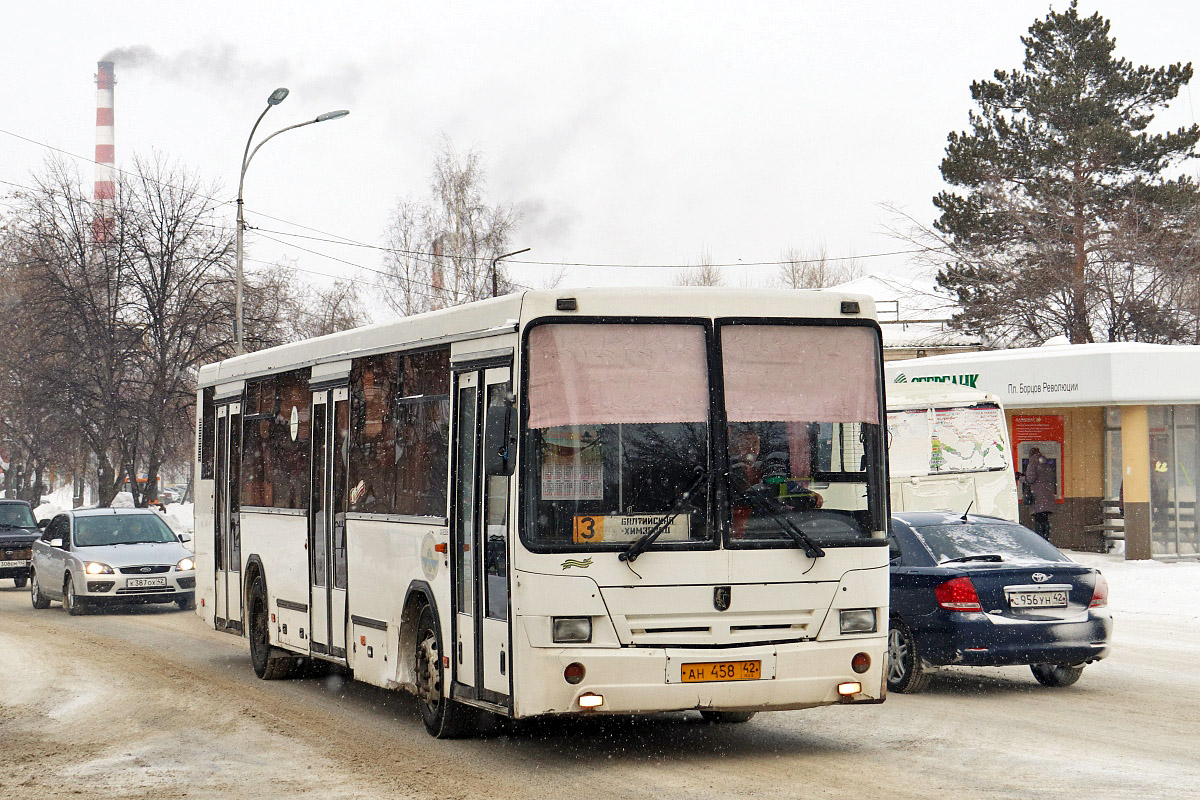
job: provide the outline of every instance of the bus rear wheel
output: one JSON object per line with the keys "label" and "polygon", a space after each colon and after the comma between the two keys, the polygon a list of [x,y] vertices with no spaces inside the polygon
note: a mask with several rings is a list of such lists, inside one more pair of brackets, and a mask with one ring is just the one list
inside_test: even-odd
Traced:
{"label": "bus rear wheel", "polygon": [[478,713],[473,709],[445,696],[445,675],[443,655],[438,624],[432,608],[426,604],[419,614],[414,661],[417,693],[422,720],[429,734],[440,739],[461,737],[473,731],[478,721]]}
{"label": "bus rear wheel", "polygon": [[294,670],[295,662],[293,658],[282,655],[280,651],[270,645],[269,623],[265,584],[260,576],[255,578],[250,590],[249,607],[249,636],[252,665],[258,678],[265,680],[275,680],[289,677]]}

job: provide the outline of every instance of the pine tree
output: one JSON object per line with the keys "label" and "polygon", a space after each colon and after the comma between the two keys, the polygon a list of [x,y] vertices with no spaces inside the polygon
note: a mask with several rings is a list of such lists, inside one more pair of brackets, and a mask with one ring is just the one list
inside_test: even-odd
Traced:
{"label": "pine tree", "polygon": [[933,199],[942,216],[934,225],[953,254],[938,275],[939,284],[956,294],[963,309],[954,322],[960,328],[1015,343],[1036,343],[1063,333],[1074,343],[1102,340],[1194,341],[1196,336],[1196,284],[1200,270],[1197,234],[1200,193],[1193,178],[1177,174],[1185,161],[1195,157],[1200,125],[1160,134],[1148,132],[1156,111],[1167,105],[1192,78],[1192,65],[1136,66],[1115,56],[1109,21],[1097,14],[1081,19],[1075,1],[1063,14],[1052,11],[1029,27],[1022,69],[994,72],[994,79],[973,82],[969,132],[951,133],[940,172],[951,188]]}

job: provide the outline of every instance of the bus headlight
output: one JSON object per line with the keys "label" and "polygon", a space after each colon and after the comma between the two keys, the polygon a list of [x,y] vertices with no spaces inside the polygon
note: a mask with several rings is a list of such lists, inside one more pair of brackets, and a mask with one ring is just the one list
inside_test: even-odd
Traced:
{"label": "bus headlight", "polygon": [[591,641],[591,617],[552,617],[553,643],[586,643]]}
{"label": "bus headlight", "polygon": [[85,568],[86,573],[90,575],[103,574],[112,574],[114,571],[112,567],[108,565],[96,562],[88,562]]}
{"label": "bus headlight", "polygon": [[876,629],[876,614],[875,609],[845,609],[840,611],[840,634],[873,633]]}

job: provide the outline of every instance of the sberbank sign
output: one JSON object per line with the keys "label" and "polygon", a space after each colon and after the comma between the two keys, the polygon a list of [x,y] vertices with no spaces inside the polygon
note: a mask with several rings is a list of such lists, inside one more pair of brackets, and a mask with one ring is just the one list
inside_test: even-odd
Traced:
{"label": "sberbank sign", "polygon": [[918,383],[927,382],[948,383],[975,388],[978,380],[979,374],[941,375],[937,376],[918,376],[910,379],[904,373],[900,373],[894,379],[893,383]]}

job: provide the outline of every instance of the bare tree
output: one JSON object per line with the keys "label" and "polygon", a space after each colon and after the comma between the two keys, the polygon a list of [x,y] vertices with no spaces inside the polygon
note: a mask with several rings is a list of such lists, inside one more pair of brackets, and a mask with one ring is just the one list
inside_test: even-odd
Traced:
{"label": "bare tree", "polygon": [[856,259],[832,259],[828,257],[825,245],[821,246],[810,251],[805,251],[795,247],[789,247],[782,255],[783,263],[779,266],[773,282],[777,288],[792,289],[816,289],[832,287],[862,277],[863,269]]}
{"label": "bare tree", "polygon": [[[431,181],[431,197],[426,201],[398,200],[384,235],[389,251],[384,260],[387,282],[394,290],[385,300],[401,316],[468,302],[493,295],[492,260],[505,252],[521,218],[512,205],[488,205],[484,194],[485,173],[481,155],[473,150],[460,155],[446,138],[436,156]],[[500,295],[515,288],[501,264],[494,279]]]}
{"label": "bare tree", "polygon": [[715,266],[709,248],[704,247],[696,263],[678,271],[675,276],[673,282],[677,286],[721,286],[724,282],[724,277],[719,268]]}
{"label": "bare tree", "polygon": [[208,199],[218,193],[216,186],[201,186],[194,176],[156,156],[152,161],[136,160],[123,208],[128,234],[128,285],[130,321],[142,335],[134,356],[135,366],[131,392],[137,408],[122,442],[127,474],[145,481],[130,481],[138,506],[153,500],[161,468],[169,455],[179,456],[180,437],[174,432],[190,429],[196,368],[228,353],[230,314],[223,290],[233,275],[233,233],[216,221],[214,201]]}
{"label": "bare tree", "polygon": [[367,324],[369,320],[362,306],[362,301],[357,284],[350,280],[338,280],[326,290],[310,286],[301,293],[293,324],[293,333],[297,339],[311,338],[351,329]]}
{"label": "bare tree", "polygon": [[[33,191],[20,194],[12,215],[11,246],[27,255],[19,291],[28,313],[28,327],[37,345],[36,358],[26,358],[28,374],[46,386],[58,414],[76,429],[97,461],[98,502],[107,506],[128,478],[141,505],[151,499],[159,470],[172,452],[184,458],[180,442],[190,440],[190,409],[196,367],[229,353],[232,327],[231,278],[232,232],[218,224],[210,195],[188,173],[159,161],[137,162],[135,170],[117,181],[115,197],[103,215],[112,221],[102,229],[93,225],[97,216],[77,173],[60,162],[50,162]],[[136,476],[147,478],[138,490]]]}

